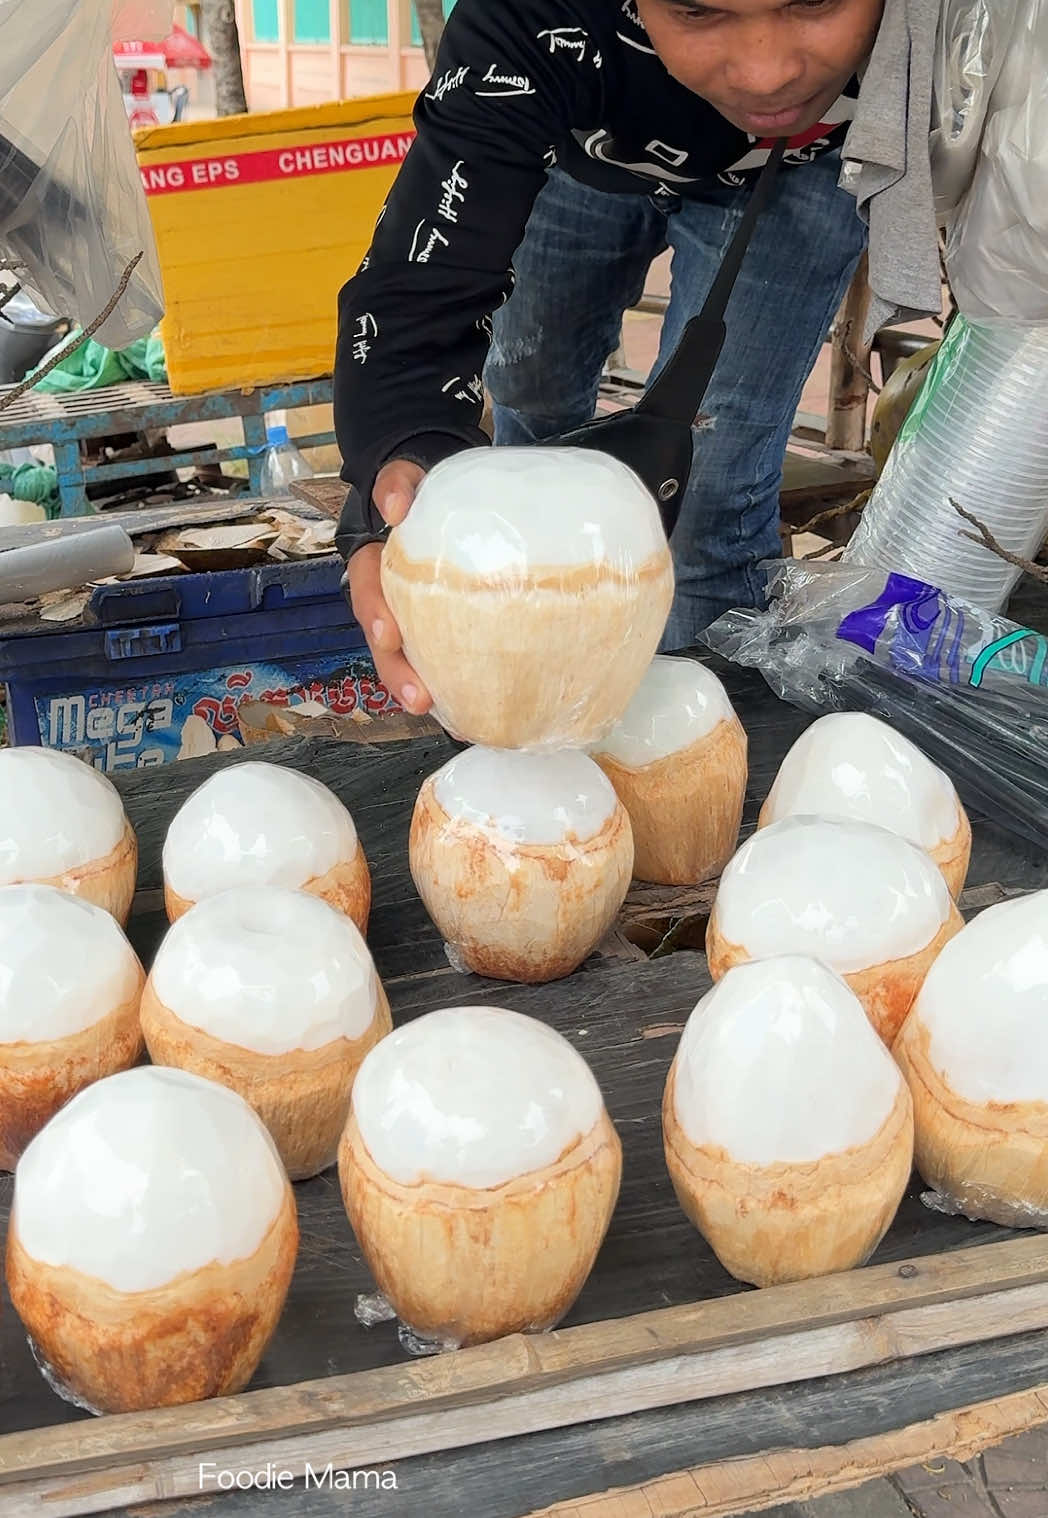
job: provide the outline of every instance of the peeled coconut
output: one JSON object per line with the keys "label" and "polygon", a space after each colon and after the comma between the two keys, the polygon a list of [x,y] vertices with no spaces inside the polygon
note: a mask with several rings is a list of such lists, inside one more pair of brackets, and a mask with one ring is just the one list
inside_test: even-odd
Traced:
{"label": "peeled coconut", "polygon": [[153,1062],[180,1067],[231,1087],[253,1106],[268,1128],[292,1180],[308,1178],[334,1163],[348,1111],[351,1085],[363,1056],[392,1028],[389,1005],[363,938],[351,920],[316,896],[272,886],[238,888],[200,902],[174,924],[156,956],[142,1003],[142,1025]]}
{"label": "peeled coconut", "polygon": [[833,713],[816,720],[795,743],[785,758],[760,814],[759,827],[796,815],[842,816],[882,826],[926,850],[942,871],[952,895],[958,897],[964,885],[971,854],[971,825],[951,780],[912,743],[876,717],[860,713]]}
{"label": "peeled coconut", "polygon": [[696,883],[718,875],[736,848],[747,780],[747,739],[722,683],[709,668],[693,659],[656,656],[622,718],[591,753],[611,781],[631,820],[635,849],[634,875],[640,880],[669,885]]}
{"label": "peeled coconut", "polygon": [[630,822],[609,781],[592,759],[575,750],[544,754],[472,748],[461,753],[424,782],[415,805],[410,831],[409,854],[412,877],[433,922],[469,969],[487,977],[540,983],[568,975],[594,950],[612,924],[629,889],[634,858]]}
{"label": "peeled coconut", "polygon": [[893,1049],[914,1099],[917,1169],[951,1210],[1008,1226],[1048,1228],[1048,890],[986,909],[946,947],[929,974]]}
{"label": "peeled coconut", "polygon": [[585,746],[606,733],[629,703],[661,638],[672,600],[674,583],[670,553],[654,499],[631,469],[605,453],[567,448],[502,447],[465,451],[440,463],[425,477],[406,520],[391,531],[382,556],[382,590],[401,631],[405,653],[434,698],[434,714],[447,730],[464,741],[499,748]]}
{"label": "peeled coconut", "polygon": [[737,853],[722,876],[705,941],[711,974],[715,981],[740,962],[786,954],[811,955],[842,975],[860,999],[880,1036],[891,1045],[933,961],[964,924],[942,875],[927,853],[895,834],[866,822],[798,815],[759,830]]}
{"label": "peeled coconut", "polygon": [[100,907],[49,886],[28,884],[0,887],[0,1169],[13,1169],[26,1145],[70,1098],[91,1083],[135,1064],[143,1050],[138,1008],[145,974],[114,917]]}
{"label": "peeled coconut", "polygon": [[371,874],[350,813],[338,798],[320,782],[291,768],[251,760],[219,770],[190,795],[170,825],[162,854],[167,912],[172,923],[198,901],[240,885],[275,885],[321,897],[351,918],[362,932],[366,932],[371,900]]}
{"label": "peeled coconut", "polygon": [[105,775],[70,754],[37,747],[0,749],[0,886],[32,881],[48,884],[100,906],[123,924],[128,918],[136,884],[138,854],[137,841],[115,788]]}
{"label": "peeled coconut", "polygon": [[432,1012],[395,1031],[367,1055],[353,1088],[351,1111],[339,1152],[339,1174],[348,1216],[374,1278],[405,1326],[418,1336],[450,1347],[480,1343],[515,1332],[551,1329],[569,1310],[590,1273],[614,1209],[621,1175],[621,1147],[590,1069],[561,1035],[529,1017],[488,1007],[461,1007]]}
{"label": "peeled coconut", "polygon": [[680,1205],[731,1274],[758,1287],[794,1281],[857,1267],[869,1258],[893,1220],[910,1176],[913,1156],[913,1112],[908,1090],[894,1061],[872,1028],[857,997],[837,975],[813,959],[797,955],[767,959],[733,968],[697,1005],[687,1023],[664,1090],[663,1121],[666,1162]]}
{"label": "peeled coconut", "polygon": [[52,1383],[67,1397],[97,1413],[141,1410],[236,1393],[249,1382],[276,1326],[293,1272],[298,1236],[294,1196],[273,1142],[256,1114],[234,1091],[180,1070],[146,1066],[109,1077],[89,1087],[62,1109],[27,1148],[16,1170],[6,1263],[10,1296]]}

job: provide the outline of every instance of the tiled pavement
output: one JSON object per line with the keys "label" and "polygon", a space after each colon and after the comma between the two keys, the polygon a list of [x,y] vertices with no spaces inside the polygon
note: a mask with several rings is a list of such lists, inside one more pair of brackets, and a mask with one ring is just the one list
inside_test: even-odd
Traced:
{"label": "tiled pavement", "polygon": [[948,1460],[929,1462],[855,1489],[810,1501],[788,1504],[766,1512],[759,1518],[1048,1518],[1048,1429],[1039,1429],[1012,1438],[964,1465]]}

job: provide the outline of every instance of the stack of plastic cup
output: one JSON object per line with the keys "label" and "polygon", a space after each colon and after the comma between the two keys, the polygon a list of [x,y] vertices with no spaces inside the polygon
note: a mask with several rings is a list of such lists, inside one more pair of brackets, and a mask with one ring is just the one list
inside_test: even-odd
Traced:
{"label": "stack of plastic cup", "polygon": [[844,558],[845,562],[908,574],[991,611],[1000,610],[1021,572],[968,535],[978,531],[955,511],[952,500],[979,519],[1002,547],[1027,559],[1035,554],[1048,532],[1048,328],[971,323],[957,317],[903,427]]}

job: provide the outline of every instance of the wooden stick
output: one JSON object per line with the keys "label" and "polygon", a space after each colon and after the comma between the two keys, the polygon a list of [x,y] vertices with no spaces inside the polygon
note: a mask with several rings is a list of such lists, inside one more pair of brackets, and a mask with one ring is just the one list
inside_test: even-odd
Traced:
{"label": "wooden stick", "polygon": [[945,1460],[966,1461],[1009,1438],[1048,1423],[1048,1386],[942,1413],[901,1429],[852,1440],[844,1444],[773,1451],[716,1462],[672,1473],[648,1482],[562,1502],[532,1513],[529,1518],[651,1518],[653,1513],[662,1518],[718,1518],[811,1499],[854,1488],[876,1478],[923,1463]]}
{"label": "wooden stick", "polygon": [[115,291],[101,312],[79,333],[68,343],[58,350],[40,367],[12,388],[0,394],[0,413],[6,410],[25,394],[32,390],[41,379],[55,368],[84,343],[99,329],[112,313],[126,291],[133,273],[144,255],[140,250],[126,266]]}
{"label": "wooden stick", "polygon": [[[679,1361],[743,1349],[744,1376],[772,1375],[768,1385],[795,1379],[806,1356],[821,1375],[905,1353],[911,1315],[915,1314],[915,1341],[929,1348],[972,1342],[1048,1322],[1048,1255],[1041,1237],[995,1244],[627,1317],[534,1336],[514,1336],[493,1344],[425,1360],[180,1407],[0,1436],[0,1487],[34,1477],[63,1481],[115,1465],[159,1462],[165,1472],[214,1449],[234,1450],[247,1461],[251,1447],[271,1449],[274,1438],[325,1445],[332,1435],[362,1451],[376,1425],[431,1416],[442,1430],[447,1411],[485,1405],[485,1418],[468,1417],[448,1425],[450,1437],[464,1444],[501,1436],[492,1406],[535,1394],[537,1408],[546,1406],[566,1423],[616,1413],[601,1411],[603,1397],[593,1400],[595,1383],[609,1390],[618,1383],[604,1378],[625,1377],[623,1385],[677,1402]],[[720,1395],[733,1375],[704,1378],[694,1396]],[[811,1338],[849,1325],[856,1328],[836,1341]],[[0,1509],[7,1515],[8,1494],[4,1489]],[[576,1400],[570,1386],[588,1388]],[[978,1312],[964,1308],[971,1299],[979,1303]]]}
{"label": "wooden stick", "polygon": [[831,448],[862,452],[866,441],[866,405],[873,378],[868,374],[868,350],[858,351],[855,339],[860,345],[871,298],[868,276],[868,259],[864,253],[840,309],[834,328],[825,443]]}
{"label": "wooden stick", "polygon": [[[123,1448],[119,1418],[107,1419],[111,1461],[103,1470],[77,1461],[73,1468],[5,1486],[0,1501],[5,1518],[38,1518],[41,1506],[55,1518],[77,1518],[144,1501],[197,1494],[206,1489],[203,1471],[264,1472],[274,1468],[300,1478],[331,1464],[334,1469],[385,1468],[412,1457],[766,1387],[800,1382],[1048,1327],[1048,1281],[957,1301],[942,1301],[710,1350],[646,1358],[633,1365],[548,1386],[528,1374],[482,1402],[476,1395],[402,1400],[398,1409],[376,1416],[362,1413],[352,1384],[336,1398],[339,1416],[317,1432],[274,1431],[265,1442],[236,1443],[231,1426],[223,1427],[224,1403],[211,1402],[208,1438],[163,1454]],[[313,1397],[325,1383],[313,1383]]]}
{"label": "wooden stick", "polygon": [[1043,584],[1048,584],[1048,568],[1037,564],[1031,560],[1015,554],[1004,548],[996,539],[984,523],[957,503],[951,496],[948,502],[960,516],[976,528],[978,534],[961,532],[961,536],[971,541],[979,543],[1007,563],[1018,568]]}

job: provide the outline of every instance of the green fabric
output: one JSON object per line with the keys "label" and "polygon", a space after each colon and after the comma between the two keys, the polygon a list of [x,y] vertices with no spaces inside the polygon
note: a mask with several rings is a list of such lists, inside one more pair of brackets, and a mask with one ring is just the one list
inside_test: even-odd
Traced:
{"label": "green fabric", "polygon": [[139,340],[124,350],[110,350],[90,339],[72,352],[53,370],[36,382],[34,389],[46,393],[71,393],[97,389],[131,380],[165,381],[167,377],[166,364],[162,342],[154,332],[150,337]]}
{"label": "green fabric", "polygon": [[0,460],[0,493],[10,495],[13,499],[30,501],[45,507],[50,518],[59,514],[60,504],[56,470],[51,466],[38,463],[24,463],[13,468]]}

